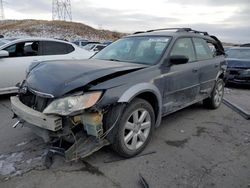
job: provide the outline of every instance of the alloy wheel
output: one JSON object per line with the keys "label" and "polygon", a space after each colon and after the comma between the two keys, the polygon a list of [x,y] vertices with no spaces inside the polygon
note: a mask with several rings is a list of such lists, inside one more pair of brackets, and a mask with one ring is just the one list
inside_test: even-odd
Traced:
{"label": "alloy wheel", "polygon": [[126,146],[129,150],[136,150],[142,146],[146,141],[149,135],[151,127],[151,118],[149,113],[146,109],[142,108],[135,110],[128,118],[124,127],[124,135],[123,133],[124,142]]}
{"label": "alloy wheel", "polygon": [[223,83],[222,82],[218,82],[218,84],[216,86],[214,98],[214,102],[216,106],[219,106],[222,100],[223,96]]}

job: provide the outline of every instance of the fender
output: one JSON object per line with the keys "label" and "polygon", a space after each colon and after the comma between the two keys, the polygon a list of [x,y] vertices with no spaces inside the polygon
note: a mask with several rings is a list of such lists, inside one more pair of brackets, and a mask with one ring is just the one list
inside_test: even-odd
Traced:
{"label": "fender", "polygon": [[221,79],[225,80],[225,78],[227,67],[227,61],[223,60],[225,61],[220,62],[220,69],[216,77],[216,79],[217,81],[221,74],[222,75],[223,73],[224,77]]}
{"label": "fender", "polygon": [[220,70],[217,74],[216,78],[216,82],[220,76],[221,75],[223,74],[224,76],[222,79],[224,80],[225,78],[225,71],[224,70]]}
{"label": "fender", "polygon": [[154,94],[156,96],[159,108],[159,112],[156,118],[156,122],[155,126],[157,127],[159,126],[161,122],[162,112],[162,96],[159,90],[155,85],[148,83],[140,83],[131,87],[123,93],[121,97],[119,98],[118,103],[128,103],[137,96],[142,93],[146,92],[150,92]]}

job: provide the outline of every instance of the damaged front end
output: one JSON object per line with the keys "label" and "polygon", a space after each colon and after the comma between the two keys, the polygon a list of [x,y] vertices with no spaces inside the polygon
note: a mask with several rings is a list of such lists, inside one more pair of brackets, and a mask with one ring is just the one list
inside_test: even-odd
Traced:
{"label": "damaged front end", "polygon": [[52,96],[45,95],[31,90],[26,89],[25,93],[19,92],[18,96],[11,97],[12,109],[19,123],[21,123],[25,126],[30,128],[34,133],[43,138],[44,141],[51,144],[51,151],[54,153],[58,153],[65,156],[66,160],[70,161],[85,157],[90,155],[104,146],[109,145],[108,140],[104,137],[107,135],[103,123],[103,117],[106,109],[98,109],[95,104],[102,96],[102,92],[80,93],[73,95],[72,94],[67,97],[56,99],[52,98]]}

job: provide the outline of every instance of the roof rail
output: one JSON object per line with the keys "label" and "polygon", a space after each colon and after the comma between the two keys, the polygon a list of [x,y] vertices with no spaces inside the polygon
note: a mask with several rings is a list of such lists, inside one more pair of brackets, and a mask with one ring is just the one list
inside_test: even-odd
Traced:
{"label": "roof rail", "polygon": [[208,32],[201,31],[193,30],[191,29],[189,32],[197,33],[205,35],[209,35]]}
{"label": "roof rail", "polygon": [[163,28],[159,29],[156,29],[144,31],[138,31],[132,34],[137,34],[151,32],[157,31],[172,30],[176,30],[176,32],[181,32],[191,30],[190,28]]}
{"label": "roof rail", "polygon": [[205,35],[210,35],[206,32],[194,30],[190,28],[163,28],[161,29],[156,29],[145,31],[140,31],[133,33],[136,34],[145,33],[157,31],[163,31],[176,30],[176,32],[188,32],[197,33]]}
{"label": "roof rail", "polygon": [[191,30],[191,28],[164,28],[160,29],[157,29],[145,31],[148,32],[160,31],[169,30],[176,30],[176,32],[183,32]]}

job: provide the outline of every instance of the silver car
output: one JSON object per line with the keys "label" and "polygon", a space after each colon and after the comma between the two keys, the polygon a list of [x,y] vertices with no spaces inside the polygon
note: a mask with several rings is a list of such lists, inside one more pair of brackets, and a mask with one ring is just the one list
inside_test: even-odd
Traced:
{"label": "silver car", "polygon": [[26,70],[32,62],[44,61],[51,60],[56,60],[79,59],[87,59],[92,56],[95,52],[90,52],[81,48],[74,44],[67,42],[59,40],[52,39],[38,38],[25,38],[23,39],[18,39],[11,41],[7,42],[5,41],[3,45],[0,45],[0,95],[2,94],[13,93],[17,92],[16,84],[25,79]]}

